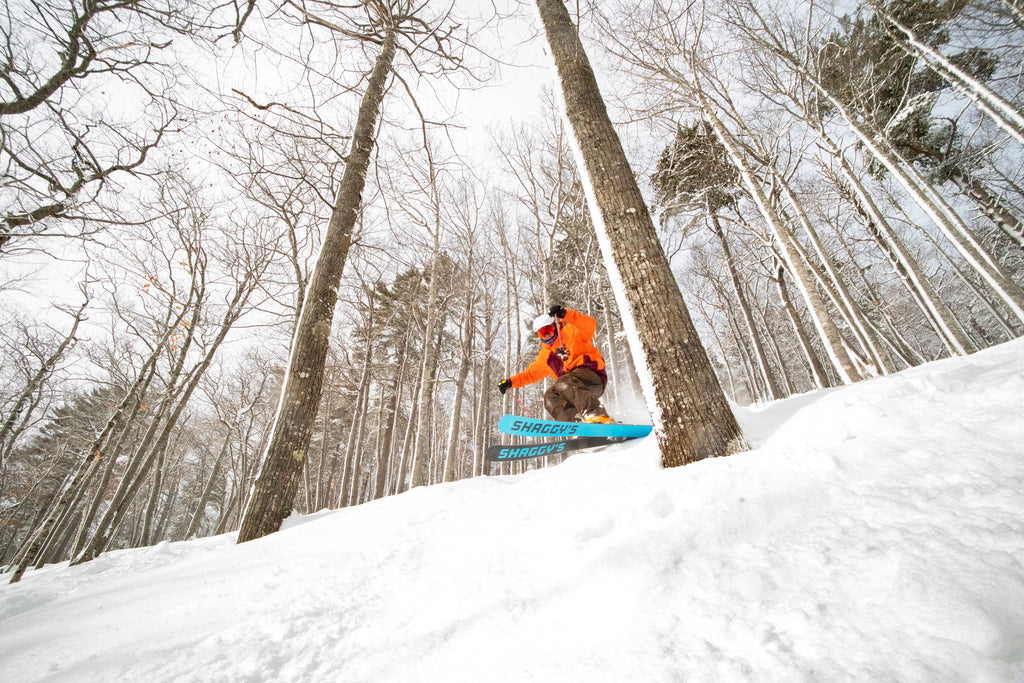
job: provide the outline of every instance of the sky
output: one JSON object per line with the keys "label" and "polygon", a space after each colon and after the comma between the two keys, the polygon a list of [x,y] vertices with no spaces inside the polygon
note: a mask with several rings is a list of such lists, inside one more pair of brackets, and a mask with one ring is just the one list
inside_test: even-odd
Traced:
{"label": "sky", "polygon": [[1024,678],[1024,420],[1024,344],[1023,338],[962,358],[946,359],[891,375],[735,411],[753,448],[750,452],[664,470],[652,438],[571,456],[561,464],[513,476],[487,477],[422,488],[350,509],[292,517],[281,532],[238,546],[234,534],[109,553],[76,568],[60,563],[29,572],[19,584],[0,586],[0,678],[4,681],[545,681],[966,681],[1020,683]]}

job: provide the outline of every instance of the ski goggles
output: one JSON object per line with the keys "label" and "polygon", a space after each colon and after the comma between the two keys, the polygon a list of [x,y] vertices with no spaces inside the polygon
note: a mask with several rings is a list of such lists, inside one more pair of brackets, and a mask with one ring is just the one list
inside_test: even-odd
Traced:
{"label": "ski goggles", "polygon": [[548,343],[554,340],[557,335],[557,329],[554,324],[550,324],[544,326],[537,330],[537,334],[543,341]]}

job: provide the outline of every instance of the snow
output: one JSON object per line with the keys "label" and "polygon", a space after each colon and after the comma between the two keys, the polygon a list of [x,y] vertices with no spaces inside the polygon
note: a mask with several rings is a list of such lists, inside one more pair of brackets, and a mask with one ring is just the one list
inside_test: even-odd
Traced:
{"label": "snow", "polygon": [[0,588],[0,680],[7,681],[830,681],[1023,681],[1024,677],[1024,494],[1024,339],[988,350],[836,389],[814,392],[750,409],[736,409],[754,451],[669,470],[660,469],[655,441],[648,439],[570,458],[561,465],[512,477],[491,477],[423,488],[359,507],[290,519],[282,532],[239,546],[230,535],[110,553],[77,568],[55,565],[28,572],[21,583]]}

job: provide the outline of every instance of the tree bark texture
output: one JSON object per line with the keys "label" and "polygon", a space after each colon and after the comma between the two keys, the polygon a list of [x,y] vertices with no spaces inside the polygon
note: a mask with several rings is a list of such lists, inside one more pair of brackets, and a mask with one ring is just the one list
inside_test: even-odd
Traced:
{"label": "tree bark texture", "polygon": [[395,53],[395,32],[388,29],[359,107],[351,148],[320,253],[308,286],[306,298],[292,344],[288,368],[271,436],[260,470],[253,485],[239,531],[238,543],[255,539],[277,531],[291,511],[298,488],[311,437],[322,389],[325,362],[338,290],[361,200],[386,83]]}
{"label": "tree bark texture", "polygon": [[1000,200],[982,182],[966,173],[961,168],[956,168],[948,175],[960,192],[973,200],[978,206],[980,210],[1018,246],[1024,248],[1024,226]]}
{"label": "tree bark texture", "polygon": [[574,134],[580,171],[587,179],[587,197],[609,274],[623,285],[615,290],[638,367],[645,368],[643,384],[665,466],[676,466],[746,450],[747,445],[695,329],[622,146],[610,120],[591,66],[563,0],[536,0],[558,73],[567,117]]}

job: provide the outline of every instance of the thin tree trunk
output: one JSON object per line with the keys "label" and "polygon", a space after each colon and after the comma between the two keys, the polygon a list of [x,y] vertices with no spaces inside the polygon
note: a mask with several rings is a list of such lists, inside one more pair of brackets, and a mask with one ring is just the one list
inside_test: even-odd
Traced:
{"label": "thin tree trunk", "polygon": [[969,197],[977,204],[980,210],[1018,246],[1024,248],[1024,225],[1005,207],[1001,205],[1001,201],[989,191],[985,184],[970,176],[957,166],[950,172],[949,177],[956,185],[960,192]]}
{"label": "thin tree trunk", "polygon": [[855,117],[844,104],[802,67],[798,59],[792,55],[784,54],[831,104],[866,148],[897,180],[954,245],[968,263],[981,275],[1019,320],[1024,321],[1024,292],[1006,273],[975,239],[959,217],[932,186],[919,175],[912,165],[907,164],[901,156],[879,137],[872,135]]}
{"label": "thin tree trunk", "polygon": [[473,341],[475,329],[472,305],[473,301],[471,284],[467,283],[467,288],[465,293],[466,301],[463,311],[463,334],[460,363],[456,381],[455,394],[452,407],[452,416],[445,449],[443,481],[448,482],[455,481],[455,472],[456,448],[459,441],[462,405],[465,392],[465,384],[470,370]]}
{"label": "thin tree trunk", "polygon": [[358,430],[358,421],[362,397],[362,387],[360,382],[352,402],[350,418],[344,456],[342,460],[340,477],[336,492],[332,490],[332,494],[335,494],[335,507],[340,508],[346,506],[346,493],[348,489],[348,484],[352,475],[354,455]]}
{"label": "thin tree trunk", "polygon": [[818,274],[823,287],[845,319],[864,350],[870,355],[875,367],[875,374],[890,374],[892,371],[865,321],[866,315],[851,294],[830,254],[824,247],[817,232],[789,184],[785,179],[776,174],[781,190],[796,213],[798,221],[803,227],[825,272],[825,275]]}
{"label": "thin tree trunk", "polygon": [[812,375],[812,380],[819,389],[830,386],[825,369],[813,348],[808,335],[798,314],[793,305],[784,279],[786,272],[783,266],[779,265],[777,270],[776,285],[783,307],[790,320],[805,356]]}
{"label": "thin tree trunk", "polygon": [[389,421],[384,409],[384,405],[387,388],[385,382],[379,382],[374,412],[375,422],[373,429],[373,444],[369,451],[377,455],[373,460],[373,470],[365,479],[365,486],[361,485],[357,493],[357,503],[368,502],[374,500],[376,489],[376,475],[386,422]]}
{"label": "thin tree trunk", "polygon": [[697,94],[714,131],[725,147],[741,175],[743,182],[777,241],[787,269],[793,277],[807,305],[813,322],[843,382],[848,384],[863,378],[847,351],[838,329],[830,317],[826,306],[815,285],[814,278],[801,257],[793,236],[772,205],[731,133],[727,130],[707,97],[698,89]]}
{"label": "thin tree trunk", "polygon": [[149,499],[147,503],[143,517],[142,533],[140,545],[145,546],[150,545],[150,539],[151,529],[158,505],[159,501],[159,497],[162,486],[165,462],[166,458],[166,448],[160,450],[153,471],[152,486]]}
{"label": "thin tree trunk", "polygon": [[748,302],[744,294],[742,284],[737,273],[734,260],[723,229],[717,215],[708,202],[705,207],[710,219],[714,234],[717,236],[725,258],[725,263],[730,275],[730,280],[746,325],[747,332],[756,356],[759,372],[767,390],[769,399],[776,399],[782,396],[778,386],[770,370],[768,360],[762,342],[757,333],[757,328]]}
{"label": "thin tree trunk", "polygon": [[599,294],[602,304],[607,352],[606,356],[609,379],[609,402],[621,409],[620,398],[621,389],[620,385],[624,380],[620,364],[618,344],[615,335],[615,329],[612,323],[612,315],[609,298],[602,287]]}
{"label": "thin tree trunk", "polygon": [[[996,307],[989,299],[979,285],[972,281],[959,265],[926,231],[923,236],[933,245],[935,250],[949,265],[953,272],[962,283],[974,294],[976,298],[989,313],[1003,331],[1007,340],[1014,339],[1017,335],[1013,328]],[[982,344],[979,346],[984,347],[985,337],[981,335]],[[972,320],[973,325],[977,331],[977,324]]]}
{"label": "thin tree trunk", "polygon": [[20,580],[28,566],[42,550],[44,544],[65,514],[70,512],[82,495],[83,490],[99,466],[101,460],[107,453],[108,442],[113,431],[122,422],[125,408],[133,402],[138,406],[139,397],[150,380],[155,369],[155,365],[165,345],[188,311],[188,306],[183,306],[173,321],[166,325],[165,330],[155,349],[140,369],[136,380],[114,411],[101,432],[92,442],[85,460],[63,489],[44,520],[34,531],[26,543],[25,552],[20,554],[22,558],[15,568],[10,583],[16,583]]}
{"label": "thin tree trunk", "polygon": [[288,368],[268,446],[243,516],[238,538],[239,544],[277,531],[290,512],[296,495],[303,463],[306,457],[322,389],[324,369],[337,294],[362,196],[374,141],[374,133],[396,47],[396,37],[393,27],[388,27],[357,115],[352,144],[319,257],[311,277],[299,324],[293,339]]}
{"label": "thin tree trunk", "polygon": [[[135,430],[135,419],[142,407],[141,398],[135,405],[122,430],[117,442],[106,457],[107,462],[99,481],[95,489],[91,503],[82,516],[71,550],[70,558],[76,557],[88,541],[90,528],[103,501],[116,465],[122,455],[124,444],[131,432]],[[163,403],[152,419],[158,422],[162,417]]]}
{"label": "thin tree trunk", "polygon": [[[410,455],[418,421],[419,405],[417,399],[420,393],[420,387],[423,377],[422,372],[416,374],[416,384],[411,394],[410,411],[394,481],[393,492],[397,494],[405,490],[410,462]],[[425,341],[425,345],[429,344],[429,341]]]}
{"label": "thin tree trunk", "polygon": [[877,10],[898,32],[903,34],[906,39],[899,44],[911,55],[921,58],[926,65],[952,85],[954,89],[971,100],[1001,128],[1015,138],[1018,143],[1024,145],[1024,115],[1010,102],[981,82],[967,74],[937,50],[919,40],[911,30],[897,21],[889,13]]}
{"label": "thin tree trunk", "polygon": [[781,378],[783,397],[786,397],[794,393],[794,389],[785,359],[778,344],[776,337],[772,332],[768,316],[769,303],[766,298],[763,307],[758,308],[758,315],[760,324],[760,328],[764,330],[765,344],[775,361],[775,365]]}
{"label": "thin tree trunk", "polygon": [[411,478],[411,488],[429,484],[431,422],[433,414],[430,408],[433,398],[435,369],[437,354],[437,349],[433,342],[434,331],[437,326],[438,306],[440,243],[440,199],[436,194],[436,172],[432,160],[430,166],[430,182],[435,204],[435,223],[433,233],[434,242],[431,263],[428,295],[426,328],[424,335],[423,361],[419,393],[417,400],[419,408],[413,454]]}
{"label": "thin tree trunk", "polygon": [[[134,471],[126,471],[109,507],[101,519],[91,540],[79,555],[71,560],[73,566],[94,558],[106,548],[127,512],[155,459],[166,450],[172,433],[191,396],[211,363],[217,351],[238,318],[259,277],[257,273],[249,272],[244,281],[238,284],[234,295],[220,324],[218,334],[211,342],[203,358],[189,373],[187,382],[180,394],[174,407],[153,447],[145,457],[141,457],[145,450],[140,448]],[[199,315],[201,307],[198,303],[195,307],[195,316]],[[190,335],[197,326],[194,321],[189,327]]]}
{"label": "thin tree trunk", "polygon": [[383,498],[387,493],[388,470],[393,469],[393,450],[394,436],[398,427],[400,401],[407,363],[409,346],[411,334],[407,331],[404,337],[403,347],[400,358],[401,362],[395,365],[395,373],[392,386],[390,403],[386,415],[387,422],[381,445],[377,455],[377,465],[375,486],[373,495],[374,499]]}
{"label": "thin tree trunk", "polygon": [[840,149],[825,133],[822,129],[816,126],[819,137],[839,165],[848,187],[852,192],[850,199],[863,219],[868,229],[892,265],[901,280],[917,301],[943,343],[952,354],[965,355],[973,351],[974,347],[952,312],[938,294],[915,259],[884,215]]}
{"label": "thin tree trunk", "polygon": [[492,331],[493,317],[493,310],[489,301],[484,314],[484,347],[482,355],[482,364],[478,385],[477,420],[475,430],[476,439],[474,451],[473,468],[473,476],[480,476],[488,473],[485,458],[485,450],[489,436],[489,416],[490,400],[493,390],[491,386],[491,361],[490,357],[494,338],[501,323],[499,321]]}
{"label": "thin tree trunk", "polygon": [[62,340],[55,351],[42,361],[39,368],[28,381],[12,407],[8,411],[6,419],[0,429],[0,470],[2,470],[7,457],[13,449],[17,438],[24,430],[39,399],[32,400],[40,391],[46,381],[53,373],[64,354],[78,342],[76,336],[79,325],[85,318],[85,310],[89,303],[88,298],[73,315],[73,323],[70,331]]}
{"label": "thin tree trunk", "polygon": [[368,304],[368,314],[366,326],[366,347],[353,406],[342,478],[337,503],[338,508],[345,507],[353,504],[353,492],[359,477],[360,457],[362,446],[364,422],[369,399],[369,391],[372,363],[372,337],[374,330],[374,300],[371,294]]}
{"label": "thin tree trunk", "polygon": [[183,539],[187,540],[193,537],[197,532],[205,514],[205,508],[211,496],[213,489],[220,474],[221,465],[229,450],[234,426],[225,423],[228,429],[221,447],[216,457],[212,471],[204,486],[193,514],[186,529]]}
{"label": "thin tree trunk", "polygon": [[1017,0],[1001,0],[1001,4],[1005,7],[1013,22],[1019,29],[1024,30],[1024,4],[1023,4]]}
{"label": "thin tree trunk", "polygon": [[[361,477],[363,444],[365,436],[365,427],[368,414],[370,395],[370,384],[373,361],[372,352],[372,344],[368,343],[360,384],[357,410],[356,414],[358,418],[356,426],[355,440],[347,470],[347,489],[344,494],[346,507],[357,503],[357,492]],[[372,313],[370,327],[372,328]]]}
{"label": "thin tree trunk", "polygon": [[318,510],[328,506],[328,499],[324,495],[324,478],[325,470],[330,469],[329,483],[333,479],[335,458],[332,458],[329,466],[327,460],[330,427],[331,405],[334,392],[329,389],[324,400],[323,424],[320,447],[318,457],[316,481],[314,495],[314,506]]}

